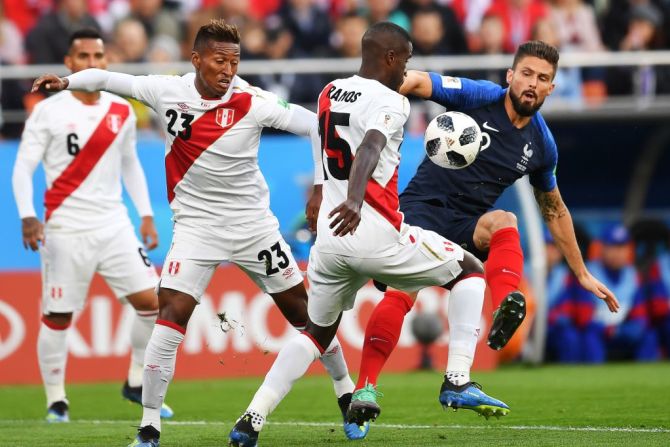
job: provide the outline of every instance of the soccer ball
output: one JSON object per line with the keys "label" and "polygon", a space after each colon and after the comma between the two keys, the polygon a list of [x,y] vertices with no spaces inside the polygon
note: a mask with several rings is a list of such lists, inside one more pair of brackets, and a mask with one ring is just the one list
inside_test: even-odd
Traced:
{"label": "soccer ball", "polygon": [[463,169],[474,162],[480,150],[482,139],[481,131],[477,123],[468,115],[460,112],[450,111],[436,116],[429,124],[425,132],[424,147],[427,155],[431,161],[441,167],[451,169]]}

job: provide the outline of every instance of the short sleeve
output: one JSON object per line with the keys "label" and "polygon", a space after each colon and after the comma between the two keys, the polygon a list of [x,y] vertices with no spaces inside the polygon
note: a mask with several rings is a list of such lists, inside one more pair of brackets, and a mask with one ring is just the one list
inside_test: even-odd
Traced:
{"label": "short sleeve", "polygon": [[545,192],[551,191],[557,186],[556,173],[558,154],[558,149],[552,134],[539,112],[533,117],[533,123],[539,130],[543,147],[543,158],[544,162],[540,168],[530,173],[529,179],[532,186]]}
{"label": "short sleeve", "polygon": [[409,115],[410,107],[407,98],[399,95],[387,95],[379,98],[375,105],[372,107],[365,125],[365,132],[374,129],[380,131],[388,139],[395,134],[403,129]]}
{"label": "short sleeve", "polygon": [[285,130],[289,124],[293,111],[293,106],[285,100],[270,92],[257,88],[253,88],[254,92],[253,105],[252,111],[258,123],[262,127],[270,127],[282,130]]}
{"label": "short sleeve", "polygon": [[505,90],[499,84],[484,80],[474,80],[465,78],[445,76],[432,72],[429,74],[432,84],[432,91],[430,99],[450,110],[454,109],[461,111],[480,107],[497,101],[505,94]]}

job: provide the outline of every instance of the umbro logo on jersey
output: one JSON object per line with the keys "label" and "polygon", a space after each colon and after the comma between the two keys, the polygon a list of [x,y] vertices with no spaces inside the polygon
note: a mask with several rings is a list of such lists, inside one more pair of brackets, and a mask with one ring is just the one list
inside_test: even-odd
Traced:
{"label": "umbro logo on jersey", "polygon": [[106,118],[106,124],[108,128],[112,133],[117,134],[120,130],[123,123],[122,117],[120,115],[116,114],[109,114]]}
{"label": "umbro logo on jersey", "polygon": [[499,130],[494,128],[487,124],[489,123],[487,121],[483,123],[482,127],[488,130],[496,132],[499,132]]}
{"label": "umbro logo on jersey", "polygon": [[169,265],[168,266],[168,273],[172,276],[174,276],[178,274],[180,267],[180,262],[178,261],[170,261]]}
{"label": "umbro logo on jersey", "polygon": [[228,127],[233,124],[235,109],[220,108],[216,110],[216,115],[215,120],[217,124],[224,128]]}
{"label": "umbro logo on jersey", "polygon": [[187,104],[183,103],[178,103],[177,105],[180,109],[185,111],[188,110],[189,110],[189,106]]}

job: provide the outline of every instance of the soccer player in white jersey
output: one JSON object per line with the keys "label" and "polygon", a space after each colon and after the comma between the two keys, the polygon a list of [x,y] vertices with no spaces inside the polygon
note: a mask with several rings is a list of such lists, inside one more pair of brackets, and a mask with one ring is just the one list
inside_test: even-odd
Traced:
{"label": "soccer player in white jersey", "polygon": [[[161,426],[158,412],[174,373],[177,349],[184,337],[188,321],[218,265],[225,261],[237,263],[264,292],[270,294],[288,321],[297,328],[303,328],[307,320],[307,298],[300,270],[279,230],[278,221],[269,208],[269,190],[257,162],[261,131],[265,127],[272,127],[310,137],[315,159],[315,194],[308,204],[307,214],[313,226],[321,196],[322,168],[316,115],[300,106],[286,103],[273,94],[251,86],[236,75],[240,58],[240,40],[237,28],[219,19],[200,28],[195,39],[191,60],[196,72],[181,76],[134,76],[89,69],[63,79],[49,74],[35,80],[33,90],[43,86],[48,90],[106,90],[133,97],[152,107],[162,119],[167,135],[165,160],[168,198],[175,217],[173,244],[165,261],[159,286],[159,316],[147,350],[145,362],[143,404],[144,413],[139,432],[133,445],[158,446]],[[332,378],[343,417],[349,404],[354,385],[349,376],[339,342],[334,338],[322,360]]]}
{"label": "soccer player in white jersey", "polygon": [[[136,154],[136,118],[129,103],[120,97],[105,92],[61,92],[39,103],[26,123],[13,172],[14,193],[22,223],[24,246],[40,251],[42,275],[42,322],[38,337],[38,361],[46,392],[49,422],[66,422],[70,419],[64,384],[67,355],[66,336],[73,312],[83,308],[91,279],[95,272],[101,274],[117,297],[135,308],[130,337],[132,352],[128,379],[123,388],[123,396],[140,404],[145,349],[151,335],[158,312],[158,300],[154,290],[159,278],[136,236],[122,200],[121,178],[142,220],[140,233],[148,250],[158,245],[145,177]],[[106,69],[106,61],[103,41],[96,30],[81,30],[71,35],[69,52],[64,59],[65,65],[74,73],[87,68]],[[48,187],[44,197],[45,209],[44,224],[37,218],[33,204],[32,176],[40,161],[44,167]],[[170,416],[172,411],[165,407],[163,416]]]}
{"label": "soccer player in white jersey", "polygon": [[[414,293],[427,286],[443,286],[451,289],[450,300],[467,300],[473,294],[484,294],[483,266],[473,255],[435,233],[405,224],[398,203],[397,176],[404,125],[409,114],[409,101],[398,93],[412,49],[408,33],[393,23],[381,22],[369,27],[362,40],[362,64],[357,76],[334,81],[325,87],[319,98],[318,111],[322,147],[325,154],[323,200],[318,219],[318,236],[310,254],[308,277],[310,282],[309,319],[306,331],[293,338],[284,346],[252,401],[229,435],[230,446],[254,447],[265,419],[289,391],[293,383],[305,373],[312,361],[322,356],[337,330],[343,311],[353,308],[356,292],[372,278],[399,290]],[[374,399],[367,399],[365,394],[375,396],[377,391],[370,385],[354,395],[346,419],[366,432],[369,416],[376,417],[380,410]]]}

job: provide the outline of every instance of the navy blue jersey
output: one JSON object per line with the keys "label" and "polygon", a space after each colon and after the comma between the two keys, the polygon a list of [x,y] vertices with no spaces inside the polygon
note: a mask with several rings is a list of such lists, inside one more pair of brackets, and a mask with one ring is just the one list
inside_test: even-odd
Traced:
{"label": "navy blue jersey", "polygon": [[557,162],[557,148],[553,137],[540,113],[535,113],[528,125],[520,130],[513,126],[504,108],[505,88],[488,81],[476,81],[465,78],[446,77],[431,72],[432,94],[430,99],[451,110],[467,113],[479,124],[483,135],[482,149],[474,163],[464,169],[456,170],[442,168],[425,158],[402,195],[402,202],[406,203],[415,201],[438,202],[447,209],[452,219],[479,216],[490,210],[504,189],[526,174],[530,175],[530,184],[546,193],[556,187],[555,169]]}

